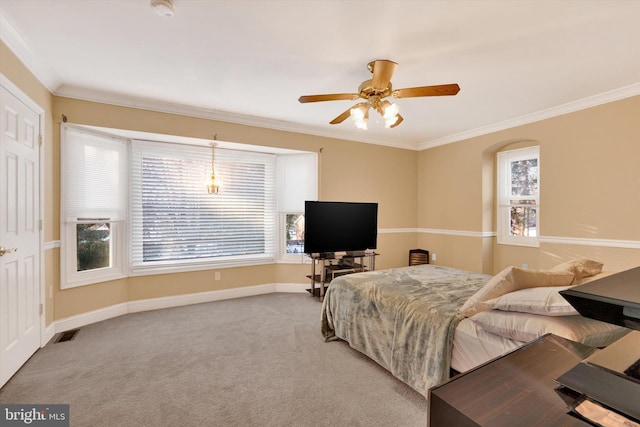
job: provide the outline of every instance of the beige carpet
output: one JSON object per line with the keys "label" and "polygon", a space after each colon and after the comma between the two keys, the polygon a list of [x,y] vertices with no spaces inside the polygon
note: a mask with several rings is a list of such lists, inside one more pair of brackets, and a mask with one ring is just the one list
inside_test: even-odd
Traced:
{"label": "beige carpet", "polygon": [[320,332],[320,302],[306,294],[284,294],[280,293],[132,314],[83,327],[72,341],[49,344],[37,352],[0,391],[0,403],[70,403],[71,426],[426,426],[426,402],[422,396],[343,342],[323,342]]}

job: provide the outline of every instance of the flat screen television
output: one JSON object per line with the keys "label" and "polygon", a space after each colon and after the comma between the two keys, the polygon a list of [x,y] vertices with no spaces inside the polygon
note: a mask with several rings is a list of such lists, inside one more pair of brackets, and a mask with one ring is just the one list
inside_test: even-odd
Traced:
{"label": "flat screen television", "polygon": [[378,203],[350,202],[305,201],[304,252],[308,254],[319,254],[346,251],[360,253],[368,249],[375,249],[377,245],[377,217]]}

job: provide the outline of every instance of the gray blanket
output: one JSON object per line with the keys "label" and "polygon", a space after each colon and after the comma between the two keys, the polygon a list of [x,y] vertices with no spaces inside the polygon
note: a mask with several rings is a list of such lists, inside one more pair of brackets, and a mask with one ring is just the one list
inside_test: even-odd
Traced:
{"label": "gray blanket", "polygon": [[365,354],[388,370],[396,377],[426,396],[428,389],[448,379],[454,331],[461,318],[456,310],[474,293],[486,283],[491,276],[440,266],[420,265],[394,269],[360,273],[342,276],[333,280],[327,290],[322,309],[322,333],[326,341],[337,339],[345,340],[353,348]]}

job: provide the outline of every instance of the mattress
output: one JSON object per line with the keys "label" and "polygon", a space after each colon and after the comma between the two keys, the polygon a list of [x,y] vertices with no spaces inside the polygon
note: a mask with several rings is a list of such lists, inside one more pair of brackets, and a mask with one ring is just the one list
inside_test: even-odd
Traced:
{"label": "mattress", "polygon": [[516,341],[486,331],[467,317],[458,323],[454,334],[451,364],[451,368],[459,372],[463,372],[475,367],[515,349],[525,344],[525,342]]}

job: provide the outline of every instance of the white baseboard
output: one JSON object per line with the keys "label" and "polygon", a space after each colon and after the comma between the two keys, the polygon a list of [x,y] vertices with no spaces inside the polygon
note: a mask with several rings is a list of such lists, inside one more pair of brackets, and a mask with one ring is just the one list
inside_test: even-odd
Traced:
{"label": "white baseboard", "polygon": [[275,292],[288,293],[302,293],[306,292],[306,289],[311,285],[308,283],[304,284],[296,283],[276,283],[275,286]]}
{"label": "white baseboard", "polygon": [[56,321],[46,328],[45,335],[50,337],[44,343],[51,339],[54,334],[77,328],[101,321],[120,316],[125,314],[208,302],[280,292],[285,293],[304,293],[308,284],[292,283],[279,283],[275,284],[266,284],[197,293],[131,301],[80,314]]}
{"label": "white baseboard", "polygon": [[99,309],[62,319],[54,322],[55,326],[55,333],[58,333],[74,329],[94,323],[120,316],[128,313],[128,302],[119,304]]}
{"label": "white baseboard", "polygon": [[45,328],[44,334],[41,338],[41,347],[42,347],[48,343],[54,336],[56,332],[55,331],[56,324],[53,321],[50,325]]}
{"label": "white baseboard", "polygon": [[276,292],[275,288],[275,284],[264,284],[260,285],[197,293],[132,301],[128,302],[128,312],[131,313],[173,307],[236,298]]}

